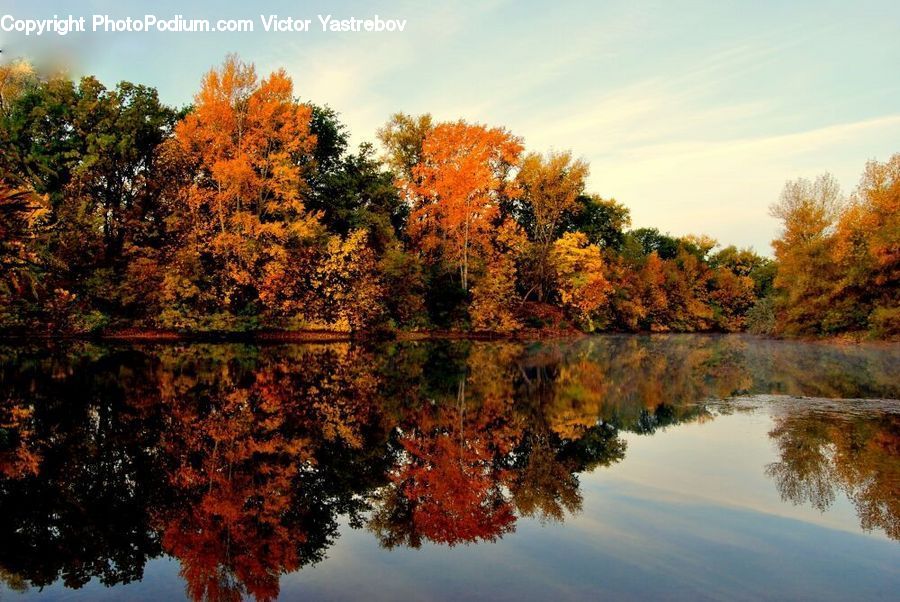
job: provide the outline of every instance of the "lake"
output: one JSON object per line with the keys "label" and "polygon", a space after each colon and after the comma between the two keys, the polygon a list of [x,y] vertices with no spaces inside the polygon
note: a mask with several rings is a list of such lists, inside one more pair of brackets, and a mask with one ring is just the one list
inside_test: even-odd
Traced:
{"label": "lake", "polygon": [[453,600],[716,599],[897,600],[900,588],[900,345],[836,345],[768,340],[742,335],[610,336],[538,343],[450,341],[309,345],[186,344],[132,345],[82,343],[0,346],[0,600],[288,599]]}

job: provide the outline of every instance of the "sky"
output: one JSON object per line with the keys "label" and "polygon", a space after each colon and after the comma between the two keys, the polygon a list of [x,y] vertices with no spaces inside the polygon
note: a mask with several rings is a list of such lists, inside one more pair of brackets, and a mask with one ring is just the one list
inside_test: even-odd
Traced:
{"label": "sky", "polygon": [[[375,141],[375,132],[393,112],[431,113],[438,121],[462,119],[506,127],[523,138],[528,151],[570,150],[591,164],[588,190],[629,206],[635,227],[653,226],[677,236],[696,232],[768,254],[779,225],[767,212],[787,180],[831,172],[850,195],[868,160],[885,160],[900,149],[900,2],[784,2],[586,1],[344,2],[340,1],[172,2],[2,0],[0,12],[19,19],[74,15],[107,14],[114,18],[143,16],[255,20],[253,33],[80,33],[34,36],[0,31],[1,61],[20,56],[38,62],[63,60],[75,75],[92,74],[108,85],[124,80],[156,86],[163,101],[177,105],[190,103],[203,74],[233,51],[265,73],[285,67],[300,98],[335,108],[349,128],[354,142]],[[404,32],[321,32],[319,14],[340,18],[406,19]],[[310,32],[271,33],[263,31],[260,14],[312,19]]]}

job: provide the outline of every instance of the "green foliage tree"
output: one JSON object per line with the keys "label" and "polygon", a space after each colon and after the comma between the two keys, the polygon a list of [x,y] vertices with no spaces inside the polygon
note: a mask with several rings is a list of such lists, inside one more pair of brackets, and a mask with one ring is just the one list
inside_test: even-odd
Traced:
{"label": "green foliage tree", "polygon": [[630,210],[613,199],[604,199],[598,195],[582,195],[577,199],[578,207],[567,219],[564,228],[567,232],[584,232],[590,243],[615,252],[620,252],[625,241],[625,231],[631,224]]}
{"label": "green foliage tree", "polygon": [[7,145],[0,169],[48,199],[47,230],[35,250],[50,267],[46,289],[56,290],[68,303],[73,327],[82,328],[120,308],[122,292],[131,286],[125,281],[132,247],[145,244],[148,233],[162,224],[150,222],[164,182],[160,179],[156,159],[158,146],[171,134],[177,112],[161,104],[154,89],[125,82],[110,91],[92,77],[83,78],[77,85],[60,77],[35,81],[7,104],[2,119],[3,138]]}

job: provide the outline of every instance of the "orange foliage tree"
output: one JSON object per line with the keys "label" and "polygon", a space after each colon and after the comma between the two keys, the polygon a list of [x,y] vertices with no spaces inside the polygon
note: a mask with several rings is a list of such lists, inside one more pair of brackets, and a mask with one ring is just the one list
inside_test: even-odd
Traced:
{"label": "orange foliage tree", "polygon": [[[177,126],[173,143],[191,169],[177,193],[176,202],[182,206],[176,213],[181,240],[164,283],[166,298],[172,306],[184,305],[209,312],[242,310],[274,286],[284,286],[278,277],[296,259],[297,251],[321,231],[317,218],[306,211],[302,200],[305,187],[304,172],[316,140],[309,130],[311,108],[296,101],[291,80],[282,70],[259,82],[254,68],[230,55],[219,69],[210,71],[203,80],[193,111]],[[216,268],[208,273],[209,264]]]}
{"label": "orange foliage tree", "polygon": [[900,332],[900,248],[900,154],[895,154],[885,163],[872,161],[867,165],[859,186],[837,224],[835,236],[835,258],[842,268],[843,276],[840,286],[840,294],[853,300],[856,311],[866,311],[865,325],[877,334],[886,335]]}
{"label": "orange foliage tree", "polygon": [[501,197],[517,195],[517,189],[510,176],[511,170],[518,162],[523,148],[521,141],[502,128],[493,128],[459,121],[439,124],[428,133],[423,143],[421,160],[413,169],[414,180],[411,187],[414,197],[414,206],[409,221],[409,234],[421,252],[435,260],[444,260],[458,270],[463,290],[468,290],[470,269],[473,258],[478,258],[489,252],[498,218]]}

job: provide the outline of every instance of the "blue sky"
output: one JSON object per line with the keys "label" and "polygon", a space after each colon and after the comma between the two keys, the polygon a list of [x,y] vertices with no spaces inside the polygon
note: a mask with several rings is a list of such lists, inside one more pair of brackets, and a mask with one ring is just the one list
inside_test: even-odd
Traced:
{"label": "blue sky", "polygon": [[[393,111],[430,112],[439,120],[460,118],[505,126],[524,139],[529,150],[569,149],[591,163],[590,190],[628,204],[636,226],[655,226],[674,234],[701,233],[767,253],[778,226],[766,213],[787,179],[832,171],[849,194],[868,159],[884,160],[900,149],[900,2],[515,2],[508,0],[469,2],[171,2],[44,2],[3,0],[0,13],[22,18],[101,14],[122,17],[152,13],[162,18],[180,14],[188,18],[251,18],[257,22],[254,33],[163,34],[95,33],[34,37],[0,32],[3,57],[63,57],[76,73],[92,73],[110,85],[123,79],[157,86],[164,101],[175,104],[189,103],[203,73],[232,51],[255,63],[262,73],[282,66],[292,75],[299,96],[338,109],[356,141],[373,140],[375,131]],[[259,23],[260,13],[310,18],[317,27],[316,14],[408,19],[404,33],[265,33]]]}

